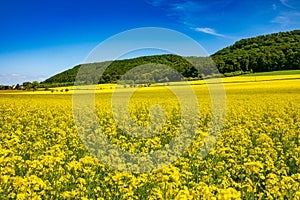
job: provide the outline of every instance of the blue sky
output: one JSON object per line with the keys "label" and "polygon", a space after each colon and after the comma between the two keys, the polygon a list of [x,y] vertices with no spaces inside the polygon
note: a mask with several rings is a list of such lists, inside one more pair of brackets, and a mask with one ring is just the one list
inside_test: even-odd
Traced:
{"label": "blue sky", "polygon": [[72,1],[44,0],[3,0],[0,4],[0,84],[13,84],[36,80],[41,81],[46,78],[82,62],[93,48],[101,42],[114,35],[130,29],[144,27],[158,27],[167,28],[178,31],[187,35],[195,40],[203,46],[210,55],[240,39],[270,33],[300,29],[300,0],[254,0],[250,1],[236,0],[135,0],[120,1],[112,0],[76,0]]}

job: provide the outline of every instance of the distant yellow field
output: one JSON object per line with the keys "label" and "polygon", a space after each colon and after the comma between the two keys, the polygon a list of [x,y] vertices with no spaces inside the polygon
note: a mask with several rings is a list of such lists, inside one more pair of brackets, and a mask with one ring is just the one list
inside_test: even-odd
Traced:
{"label": "distant yellow field", "polygon": [[[242,76],[230,77],[218,79],[208,79],[207,81],[201,80],[196,81],[192,81],[186,82],[189,84],[194,86],[196,85],[198,86],[205,85],[209,82],[223,82],[226,88],[233,86],[237,84],[240,86],[244,85],[246,87],[257,87],[257,85],[264,87],[277,87],[283,81],[291,81],[300,79],[300,74],[293,74],[291,75],[285,75],[263,76]],[[116,84],[103,84],[95,86],[96,85],[88,86],[76,86],[77,90],[75,91],[78,93],[109,93],[114,91],[115,87],[126,90],[130,87],[125,88],[121,85],[116,86]],[[39,91],[17,91],[13,90],[9,91],[4,91],[0,92],[1,93],[7,93],[38,94],[72,94],[74,90],[74,86],[69,86],[67,87],[63,87],[51,88],[47,91],[37,90]],[[170,86],[176,86],[183,85],[187,83],[178,82],[174,82],[167,84]],[[144,89],[148,90],[152,90],[165,84],[155,84],[150,87]]]}

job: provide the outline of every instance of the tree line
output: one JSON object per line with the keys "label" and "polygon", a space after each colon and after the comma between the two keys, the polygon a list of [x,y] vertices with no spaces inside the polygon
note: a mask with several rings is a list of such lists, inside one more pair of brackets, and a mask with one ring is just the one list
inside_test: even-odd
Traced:
{"label": "tree line", "polygon": [[41,87],[44,87],[42,86],[41,85],[38,81],[29,82],[29,81],[27,82],[23,82],[23,84],[9,85],[0,85],[0,90],[30,90],[34,91]]}

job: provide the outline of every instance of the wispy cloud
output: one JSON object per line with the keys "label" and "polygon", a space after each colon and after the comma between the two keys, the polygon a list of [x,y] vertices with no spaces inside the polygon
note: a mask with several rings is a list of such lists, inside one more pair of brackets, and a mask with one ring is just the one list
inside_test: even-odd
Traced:
{"label": "wispy cloud", "polygon": [[149,0],[148,3],[154,6],[159,6],[165,1],[163,0]]}
{"label": "wispy cloud", "polygon": [[287,0],[280,0],[280,1],[284,6],[289,7],[291,6],[289,4],[288,6]]}
{"label": "wispy cloud", "polygon": [[278,16],[276,16],[272,21],[271,19],[271,23],[278,24],[282,27],[285,28],[289,26],[291,26],[300,25],[300,1],[298,0],[279,0],[281,4],[286,8],[280,12]]}
{"label": "wispy cloud", "polygon": [[296,25],[300,25],[300,12],[294,11],[290,11],[292,12],[283,12],[278,16],[271,21],[272,23],[276,23],[282,25],[280,26]]}
{"label": "wispy cloud", "polygon": [[166,9],[169,16],[177,17],[180,23],[184,24],[188,26],[194,26],[199,23],[198,21],[198,17],[204,14],[207,9],[207,5],[200,4],[199,2],[191,1],[186,1],[182,2],[172,3],[168,4]]}
{"label": "wispy cloud", "polygon": [[213,29],[211,28],[194,28],[195,31],[204,33],[220,37],[227,37],[225,35],[218,33]]}
{"label": "wispy cloud", "polygon": [[280,0],[280,1],[282,4],[283,5],[289,8],[294,9],[299,9],[300,7],[300,1],[298,0]]}
{"label": "wispy cloud", "polygon": [[154,6],[158,6],[166,11],[167,15],[168,16],[176,18],[177,21],[185,25],[189,28],[193,29],[197,31],[220,37],[225,37],[225,35],[220,34],[209,28],[192,28],[195,27],[204,27],[210,25],[218,20],[218,17],[216,17],[216,13],[220,13],[225,11],[229,5],[235,1],[233,0],[228,0],[226,1],[222,0],[208,1],[186,0],[148,0],[149,3]]}
{"label": "wispy cloud", "polygon": [[14,85],[18,83],[21,84],[24,82],[29,81],[35,81],[35,80],[40,82],[41,81],[45,80],[46,76],[36,76],[25,74],[9,73],[5,73],[7,74],[0,74],[0,85]]}

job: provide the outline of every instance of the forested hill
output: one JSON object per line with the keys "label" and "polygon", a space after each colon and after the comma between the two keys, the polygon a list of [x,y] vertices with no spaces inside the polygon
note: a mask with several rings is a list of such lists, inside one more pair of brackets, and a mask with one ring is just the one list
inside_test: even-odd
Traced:
{"label": "forested hill", "polygon": [[[211,59],[212,58],[220,72],[227,76],[238,75],[243,73],[260,72],[283,70],[300,69],[300,30],[288,32],[281,32],[238,41],[234,44],[219,51],[212,55],[211,58],[198,57],[182,57],[170,54],[166,55],[146,56],[131,59],[119,60],[112,62],[103,74],[100,80],[97,79],[97,70],[103,66],[107,65],[108,62],[103,62],[88,64],[82,64],[89,67],[89,71],[87,76],[83,78],[83,84],[100,83],[114,83],[130,70],[138,66],[151,63],[166,65],[176,70],[186,78],[190,78],[195,79],[203,77],[203,75],[208,75],[216,73],[211,67],[213,64]],[[135,83],[176,81],[182,78],[172,72],[165,73],[161,70],[156,68],[153,72],[137,70],[131,74],[131,78]],[[79,68],[83,66],[79,65],[71,69],[65,71],[47,79],[42,84],[54,86],[73,85]],[[196,70],[198,69],[202,72],[200,73]]]}
{"label": "forested hill", "polygon": [[[213,62],[211,58],[199,57],[188,57],[184,58],[180,56],[169,54],[164,55],[146,56],[136,58],[120,60],[95,63],[78,65],[71,69],[70,69],[51,77],[43,82],[41,83],[45,85],[58,86],[73,85],[80,67],[84,65],[88,70],[85,75],[81,75],[82,84],[109,83],[115,83],[125,74],[129,71],[139,66],[145,65],[149,66],[144,69],[140,68],[130,72],[130,76],[124,77],[128,80],[134,81],[136,83],[150,83],[159,82],[178,81],[184,79],[182,77],[199,79],[201,75],[199,71],[205,75],[215,73],[212,69]],[[103,67],[108,65],[108,66],[99,80],[97,74]],[[170,69],[174,69],[179,72],[182,76],[178,76],[176,72]],[[164,66],[169,66],[168,70],[162,67]]]}
{"label": "forested hill", "polygon": [[253,38],[243,39],[237,42],[233,45],[223,49],[219,51],[212,55],[212,57],[221,73],[225,73],[239,71],[243,71],[262,72],[282,70],[296,69],[300,69],[300,30],[297,30],[289,32],[283,32],[260,36]]}

